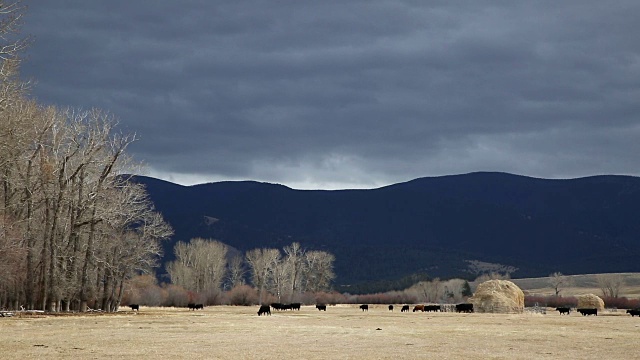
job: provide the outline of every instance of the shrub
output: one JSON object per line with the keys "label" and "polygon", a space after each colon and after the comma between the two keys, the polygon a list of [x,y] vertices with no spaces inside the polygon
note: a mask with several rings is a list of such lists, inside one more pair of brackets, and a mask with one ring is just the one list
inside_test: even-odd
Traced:
{"label": "shrub", "polygon": [[314,294],[315,303],[320,304],[334,305],[342,303],[347,303],[347,297],[343,294],[336,292],[318,292]]}
{"label": "shrub", "polygon": [[185,307],[189,302],[189,295],[187,291],[182,287],[177,285],[169,284],[164,285],[167,296],[162,306],[179,307]]}
{"label": "shrub", "polygon": [[351,303],[355,304],[359,303],[376,304],[398,304],[415,303],[416,299],[415,295],[409,293],[404,291],[390,291],[392,292],[370,294],[356,295],[347,295],[346,303]]}
{"label": "shrub", "polygon": [[225,293],[225,303],[229,305],[234,305],[245,306],[256,305],[258,302],[258,294],[256,290],[252,287],[248,285],[238,285]]}
{"label": "shrub", "polygon": [[210,290],[206,291],[203,295],[205,299],[203,303],[209,306],[212,305],[219,305],[223,304],[223,292],[217,289],[212,289],[214,290]]}
{"label": "shrub", "polygon": [[629,299],[625,297],[603,297],[603,301],[604,301],[607,308],[629,309],[633,309],[640,308],[640,299]]}

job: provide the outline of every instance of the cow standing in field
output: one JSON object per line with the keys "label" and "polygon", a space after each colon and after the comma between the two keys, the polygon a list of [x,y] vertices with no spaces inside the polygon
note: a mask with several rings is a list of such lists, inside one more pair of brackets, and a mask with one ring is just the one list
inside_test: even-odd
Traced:
{"label": "cow standing in field", "polygon": [[428,305],[424,308],[425,310],[423,311],[430,312],[437,312],[441,311],[441,306],[439,305]]}
{"label": "cow standing in field", "polygon": [[272,303],[271,306],[274,310],[282,310],[282,304],[280,303]]}
{"label": "cow standing in field", "polygon": [[319,311],[325,311],[326,313],[326,305],[324,304],[317,304],[316,307]]}
{"label": "cow standing in field", "polygon": [[401,312],[409,312],[410,308],[410,306],[408,305],[403,305],[401,309]]}
{"label": "cow standing in field", "polygon": [[301,303],[292,303],[291,305],[291,309],[293,310],[297,310],[299,311],[301,307]]}
{"label": "cow standing in field", "polygon": [[598,309],[596,308],[584,308],[580,309],[575,310],[580,313],[584,316],[593,315],[597,316],[597,313]]}
{"label": "cow standing in field", "polygon": [[129,307],[130,307],[132,311],[139,311],[139,305],[137,304],[130,304]]}
{"label": "cow standing in field", "polygon": [[454,307],[456,308],[456,312],[461,313],[459,312],[469,313],[474,313],[473,304],[469,303],[460,303],[462,304],[458,304]]}
{"label": "cow standing in field", "polygon": [[570,308],[568,307],[557,307],[556,309],[559,313],[561,315],[565,314],[570,315]]}
{"label": "cow standing in field", "polygon": [[388,307],[389,311],[393,311],[394,307],[393,305],[389,305]]}
{"label": "cow standing in field", "polygon": [[416,305],[413,310],[413,312],[415,312],[419,311],[424,312],[425,310],[425,305]]}
{"label": "cow standing in field", "polygon": [[368,304],[363,304],[362,306],[361,304],[359,308],[363,311],[368,311],[369,309],[369,308]]}
{"label": "cow standing in field", "polygon": [[188,303],[187,307],[188,307],[189,310],[194,310],[194,312],[196,308],[196,304],[194,303]]}
{"label": "cow standing in field", "polygon": [[204,309],[204,305],[202,304],[195,304],[194,309],[194,311],[199,309],[202,310]]}
{"label": "cow standing in field", "polygon": [[263,314],[267,315],[271,315],[270,306],[268,305],[261,305],[259,311],[258,310],[258,315],[260,316]]}
{"label": "cow standing in field", "polygon": [[627,310],[626,313],[631,315],[632,317],[637,316],[639,316],[640,318],[640,309],[629,309],[631,310]]}

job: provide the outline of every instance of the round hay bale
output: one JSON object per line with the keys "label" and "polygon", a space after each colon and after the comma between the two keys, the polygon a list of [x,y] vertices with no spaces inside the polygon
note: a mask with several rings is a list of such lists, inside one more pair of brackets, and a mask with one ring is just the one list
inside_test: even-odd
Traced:
{"label": "round hay bale", "polygon": [[473,303],[475,312],[484,313],[523,313],[524,309],[524,293],[519,287],[512,282],[505,280],[490,280],[479,284],[473,296],[468,300]]}
{"label": "round hay bale", "polygon": [[593,309],[604,310],[605,305],[602,299],[596,295],[592,294],[587,294],[578,296],[578,301],[577,308],[582,309]]}

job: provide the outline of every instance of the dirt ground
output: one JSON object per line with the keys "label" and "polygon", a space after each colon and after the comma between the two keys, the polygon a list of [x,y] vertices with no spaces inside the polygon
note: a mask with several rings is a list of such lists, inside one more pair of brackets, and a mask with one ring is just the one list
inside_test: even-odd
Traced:
{"label": "dirt ground", "polygon": [[107,358],[132,359],[432,359],[640,359],[640,318],[627,315],[624,311],[606,312],[597,316],[561,315],[550,310],[545,314],[524,313],[520,315],[436,313],[401,313],[398,306],[392,313],[383,305],[373,305],[368,312],[362,312],[354,305],[328,306],[327,312],[320,312],[311,306],[303,306],[300,311],[273,312],[272,316],[257,316],[257,307],[215,306],[194,312],[186,309],[141,307],[140,312],[122,311],[116,314],[61,315],[53,316],[41,315],[0,318],[0,359],[102,359]]}

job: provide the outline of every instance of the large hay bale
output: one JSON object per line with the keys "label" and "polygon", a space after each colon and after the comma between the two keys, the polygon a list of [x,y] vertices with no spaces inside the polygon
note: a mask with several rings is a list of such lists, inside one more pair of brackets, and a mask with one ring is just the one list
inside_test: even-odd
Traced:
{"label": "large hay bale", "polygon": [[604,310],[605,305],[602,299],[596,295],[592,294],[587,294],[578,296],[578,301],[577,308],[582,308],[593,309]]}
{"label": "large hay bale", "polygon": [[503,280],[490,280],[479,284],[473,296],[468,300],[473,303],[475,312],[484,313],[522,313],[524,310],[524,294],[522,290],[511,281]]}

